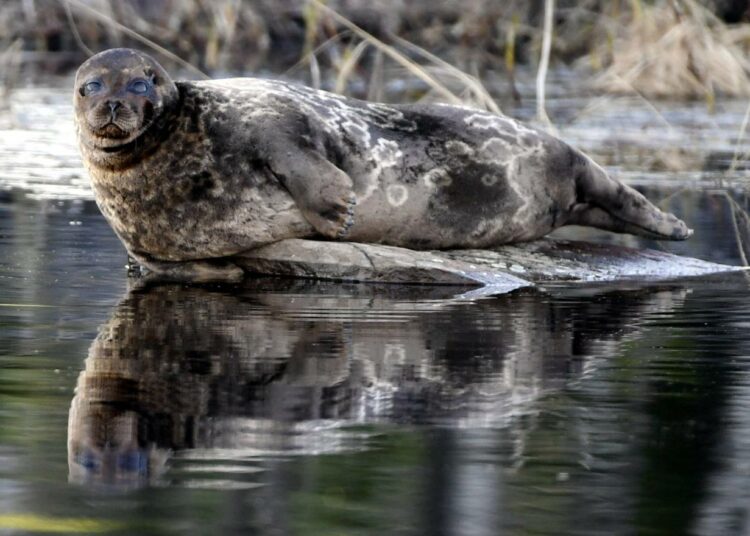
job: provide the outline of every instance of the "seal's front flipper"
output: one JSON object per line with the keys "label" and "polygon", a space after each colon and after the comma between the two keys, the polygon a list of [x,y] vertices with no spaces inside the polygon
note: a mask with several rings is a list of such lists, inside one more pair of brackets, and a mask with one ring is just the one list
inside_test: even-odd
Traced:
{"label": "seal's front flipper", "polygon": [[133,255],[137,262],[147,269],[146,273],[141,272],[147,281],[171,281],[193,283],[238,283],[244,278],[245,273],[240,267],[225,259],[212,259],[181,262],[169,262],[161,261],[139,255]]}
{"label": "seal's front flipper", "polygon": [[[580,217],[590,220],[589,225],[619,232],[625,232],[659,240],[685,240],[694,234],[684,222],[672,214],[661,210],[640,193],[628,186],[613,179],[599,166],[587,157],[581,155],[582,159],[577,171],[576,186],[578,201],[591,207],[598,207],[612,217],[605,219],[595,211],[588,214],[584,211]],[[599,220],[609,223],[600,225],[592,222]],[[619,231],[612,227],[622,227]]]}
{"label": "seal's front flipper", "polygon": [[294,148],[290,146],[280,155],[271,154],[269,158],[270,169],[280,182],[290,193],[304,216],[319,233],[330,238],[341,239],[347,236],[354,222],[354,211],[357,201],[351,177],[314,150],[301,148]]}

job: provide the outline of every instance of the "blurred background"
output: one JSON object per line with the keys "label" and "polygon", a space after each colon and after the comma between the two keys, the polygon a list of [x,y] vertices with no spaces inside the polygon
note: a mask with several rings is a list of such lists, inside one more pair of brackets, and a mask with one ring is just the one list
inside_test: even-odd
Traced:
{"label": "blurred background", "polygon": [[[323,2],[296,0],[32,0],[5,0],[0,7],[0,45],[3,79],[6,88],[27,73],[66,73],[92,53],[120,45],[152,49],[158,45],[211,76],[266,70],[282,72],[311,62],[310,53],[315,52],[317,63],[327,74],[345,75],[342,90],[355,83],[383,84],[378,40],[393,46],[411,60],[433,70],[447,67],[416,47],[421,47],[467,73],[479,77],[501,70],[512,86],[515,66],[538,66],[543,40],[545,11],[552,10],[551,60],[597,74],[594,87],[607,91],[634,92],[651,97],[714,98],[718,96],[746,96],[749,92],[747,50],[750,39],[750,8],[744,0],[584,0],[528,1],[468,0],[460,3],[452,0],[330,0]],[[497,87],[493,93],[502,97],[504,88]]]}

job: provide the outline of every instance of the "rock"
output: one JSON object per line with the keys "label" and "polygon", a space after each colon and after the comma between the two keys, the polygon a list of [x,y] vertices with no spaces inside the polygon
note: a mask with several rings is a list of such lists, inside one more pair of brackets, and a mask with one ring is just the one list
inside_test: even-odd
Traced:
{"label": "rock", "polygon": [[545,238],[537,241],[521,244],[504,246],[493,250],[473,250],[449,251],[440,253],[448,258],[481,265],[492,272],[509,272],[533,282],[558,281],[569,281],[592,282],[632,279],[665,280],[744,270],[741,266],[724,265],[649,249],[637,249],[620,246],[588,242]]}
{"label": "rock", "polygon": [[652,250],[639,250],[625,247],[567,240],[545,239],[523,244],[505,246],[489,250],[415,251],[403,248],[372,244],[289,239],[245,253],[237,262],[248,272],[270,275],[332,280],[408,284],[457,285],[483,287],[483,294],[499,294],[544,281],[574,281],[591,282],[630,279],[671,279],[742,270],[742,267],[723,265]]}
{"label": "rock", "polygon": [[503,271],[493,270],[485,266],[452,259],[444,252],[416,251],[398,247],[348,242],[328,242],[298,239],[288,239],[245,253],[238,263],[247,271],[260,274],[349,281],[413,284],[481,286],[490,287],[500,293],[531,285],[529,281]]}

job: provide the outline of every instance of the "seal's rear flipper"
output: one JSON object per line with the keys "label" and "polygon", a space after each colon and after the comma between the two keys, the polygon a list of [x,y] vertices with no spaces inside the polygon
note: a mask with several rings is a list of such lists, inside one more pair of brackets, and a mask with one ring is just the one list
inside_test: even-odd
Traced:
{"label": "seal's rear flipper", "polygon": [[675,238],[654,232],[650,229],[633,224],[620,219],[607,212],[599,207],[586,204],[579,204],[573,211],[568,221],[569,225],[577,225],[588,226],[618,233],[626,233],[644,237],[656,240],[683,240],[692,235],[692,230],[688,229],[688,235],[683,237]]}
{"label": "seal's rear flipper", "polygon": [[684,222],[672,214],[663,211],[653,204],[640,193],[632,188],[609,177],[603,169],[586,156],[586,163],[579,168],[576,180],[578,202],[582,204],[579,208],[574,210],[570,223],[579,223],[617,232],[624,232],[659,240],[686,240],[694,233]]}

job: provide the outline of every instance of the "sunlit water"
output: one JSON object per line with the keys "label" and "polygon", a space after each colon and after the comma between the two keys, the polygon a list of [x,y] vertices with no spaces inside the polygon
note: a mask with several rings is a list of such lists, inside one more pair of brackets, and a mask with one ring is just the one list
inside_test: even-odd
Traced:
{"label": "sunlit water", "polygon": [[[58,137],[0,140],[0,272],[0,534],[56,530],[72,533],[143,534],[443,534],[447,535],[544,534],[744,534],[749,528],[750,466],[750,286],[744,275],[648,284],[556,285],[473,301],[458,299],[462,288],[355,285],[258,278],[237,287],[145,286],[126,278],[124,251],[88,197],[67,126],[61,122]],[[697,228],[695,239],[669,249],[720,263],[742,264],[746,257],[742,211],[748,203],[741,189],[720,189],[703,175],[696,188],[684,192],[673,180],[647,192],[654,199],[671,196],[668,204]],[[66,114],[64,102],[48,95],[54,113]],[[644,245],[622,237],[620,243]]]}

